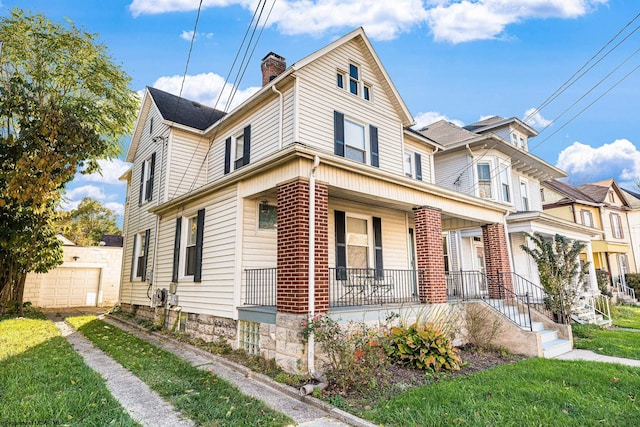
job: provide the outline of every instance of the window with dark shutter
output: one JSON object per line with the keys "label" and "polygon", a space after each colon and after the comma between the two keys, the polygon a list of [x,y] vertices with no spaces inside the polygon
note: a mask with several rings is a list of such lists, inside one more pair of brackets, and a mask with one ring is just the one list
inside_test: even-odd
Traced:
{"label": "window with dark shutter", "polygon": [[250,158],[251,136],[251,126],[249,125],[244,128],[243,136],[244,136],[243,148],[242,159],[242,166],[246,165],[250,163]]}
{"label": "window with dark shutter", "polygon": [[422,164],[421,155],[418,153],[414,153],[415,159],[415,163],[416,179],[421,180],[422,180]]}
{"label": "window with dark shutter", "polygon": [[346,217],[345,212],[336,210],[334,214],[335,216],[335,228],[336,250],[336,280],[346,280],[347,276],[346,267],[347,267],[346,252]]}
{"label": "window with dark shutter", "polygon": [[369,128],[370,134],[370,140],[371,162],[371,166],[379,167],[379,160],[378,137],[378,128],[372,125],[371,124]]}
{"label": "window with dark shutter", "polygon": [[156,157],[156,153],[153,153],[150,159],[149,164],[149,170],[147,180],[145,184],[146,189],[145,192],[145,201],[148,201],[152,200],[153,196],[154,179],[155,169]]}
{"label": "window with dark shutter", "polygon": [[195,261],[194,282],[201,282],[202,265],[203,243],[203,235],[204,223],[205,209],[198,210],[197,219],[196,244],[195,255]]}
{"label": "window with dark shutter", "polygon": [[381,218],[377,217],[372,218],[374,238],[375,276],[377,278],[383,278],[384,276],[383,258],[382,247],[382,239],[381,222]]}
{"label": "window with dark shutter", "polygon": [[179,275],[180,251],[181,238],[182,238],[181,234],[182,217],[178,217],[176,220],[176,225],[174,245],[173,264],[172,281],[177,283]]}
{"label": "window with dark shutter", "polygon": [[345,156],[344,137],[344,114],[334,111],[334,154],[343,157]]}
{"label": "window with dark shutter", "polygon": [[143,200],[144,193],[145,173],[145,165],[146,161],[142,162],[140,176],[139,198],[139,205],[142,204]]}
{"label": "window with dark shutter", "polygon": [[145,281],[147,277],[146,275],[147,273],[147,265],[149,248],[150,234],[150,228],[145,231],[144,245],[143,252],[143,262],[141,268],[141,273],[140,273],[142,281]]}
{"label": "window with dark shutter", "polygon": [[231,169],[231,137],[230,137],[225,140],[225,147],[224,168],[224,174],[226,174],[230,173]]}
{"label": "window with dark shutter", "polygon": [[137,251],[136,247],[137,243],[137,234],[134,234],[132,241],[131,258],[132,261],[131,266],[131,271],[130,280],[133,281],[137,276],[136,277],[137,258]]}

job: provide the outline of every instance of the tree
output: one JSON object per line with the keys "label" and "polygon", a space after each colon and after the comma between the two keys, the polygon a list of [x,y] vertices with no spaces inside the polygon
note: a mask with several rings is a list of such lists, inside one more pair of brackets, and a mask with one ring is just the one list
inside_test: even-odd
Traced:
{"label": "tree", "polygon": [[99,171],[97,160],[114,158],[122,151],[121,140],[132,128],[138,101],[134,92],[128,88],[130,79],[120,67],[112,63],[104,45],[97,43],[97,36],[80,30],[70,23],[65,26],[50,21],[42,15],[30,15],[14,8],[9,16],[0,18],[0,202],[0,217],[3,221],[0,244],[0,313],[12,302],[21,314],[24,279],[29,271],[43,272],[61,263],[61,248],[53,228],[62,190],[78,171],[89,173]]}
{"label": "tree", "polygon": [[525,233],[526,237],[532,241],[536,247],[532,249],[525,245],[520,246],[522,250],[533,258],[537,265],[541,284],[548,295],[544,301],[547,306],[560,320],[562,315],[566,320],[570,318],[573,304],[581,289],[586,289],[584,279],[588,273],[589,262],[582,264],[579,259],[579,255],[586,246],[580,241],[570,241],[564,236],[556,234],[553,239],[548,239],[536,232],[532,235]]}
{"label": "tree", "polygon": [[99,202],[86,196],[80,203],[77,208],[70,211],[61,213],[61,217],[57,224],[58,231],[77,244],[83,246],[95,246],[99,245],[103,234],[120,234],[121,232],[116,223],[116,215],[109,209],[105,207]]}

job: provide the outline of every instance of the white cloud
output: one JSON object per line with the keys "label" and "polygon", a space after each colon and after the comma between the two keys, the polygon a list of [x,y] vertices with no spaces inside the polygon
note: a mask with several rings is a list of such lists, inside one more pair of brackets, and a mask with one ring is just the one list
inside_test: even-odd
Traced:
{"label": "white cloud", "polygon": [[[505,30],[508,25],[531,19],[559,18],[568,19],[579,17],[591,11],[599,4],[606,4],[608,0],[428,0],[395,0],[391,1],[371,0],[281,0],[276,2],[268,25],[275,25],[283,34],[294,35],[302,34],[321,35],[331,31],[344,31],[363,26],[370,37],[377,40],[393,39],[417,26],[428,23],[436,41],[458,43],[476,40],[503,38]],[[194,11],[198,9],[198,2],[191,0],[133,0],[129,7],[133,15]],[[202,8],[224,7],[238,5],[253,13],[256,4],[254,0],[203,0]]]}
{"label": "white cloud", "polygon": [[626,139],[618,139],[613,142],[595,148],[579,142],[575,142],[561,152],[558,157],[557,166],[568,173],[570,182],[574,185],[578,185],[610,178],[614,178],[622,187],[631,189],[635,188],[635,181],[640,179],[640,152],[632,142]]}
{"label": "white cloud", "polygon": [[124,206],[122,203],[114,202],[108,202],[103,204],[104,207],[111,210],[112,211],[117,215],[122,216],[124,215]]}
{"label": "white cloud", "polygon": [[542,19],[553,18],[570,19],[582,16],[594,9],[597,4],[606,4],[608,0],[524,0],[516,1],[494,0],[451,0],[428,10],[427,19],[436,41],[450,42],[455,44],[469,41],[501,38],[505,37],[504,31],[508,25],[531,19]]}
{"label": "white cloud", "polygon": [[76,178],[78,181],[95,182],[114,185],[125,185],[126,183],[118,179],[129,169],[131,165],[119,159],[114,159],[112,160],[98,160],[101,169],[101,173],[96,173],[85,175],[77,174]]}
{"label": "white cloud", "polygon": [[107,196],[104,192],[103,188],[93,185],[86,185],[67,190],[62,199],[61,208],[66,211],[76,209],[83,198],[88,197],[99,201],[107,199]]}
{"label": "white cloud", "polygon": [[[192,39],[194,34],[193,30],[188,31],[184,29],[180,35],[181,40],[182,39],[190,42]],[[212,39],[213,37],[213,33],[204,33],[198,32],[200,33],[196,33],[196,35],[195,39],[204,38],[208,39]]]}
{"label": "white cloud", "polygon": [[420,129],[431,124],[441,120],[445,120],[450,122],[460,127],[464,126],[464,123],[462,121],[455,119],[451,119],[445,115],[438,112],[422,112],[417,114],[414,118],[417,124],[412,127],[416,129]]}
{"label": "white cloud", "polygon": [[550,126],[553,122],[553,120],[550,120],[543,117],[538,110],[534,108],[529,108],[531,109],[526,110],[524,114],[523,121],[529,125],[535,128],[541,129]]}
{"label": "white cloud", "polygon": [[[214,73],[205,73],[196,75],[187,75],[182,92],[182,97],[188,99],[196,101],[219,110],[226,110],[228,100],[233,87],[232,85],[224,82],[224,78]],[[176,75],[174,76],[160,77],[152,86],[176,95],[179,95],[183,77]],[[241,103],[259,90],[261,88],[255,87],[250,87],[243,90],[237,90],[230,104],[229,110],[233,108]],[[220,100],[216,105],[216,101],[220,95]]]}

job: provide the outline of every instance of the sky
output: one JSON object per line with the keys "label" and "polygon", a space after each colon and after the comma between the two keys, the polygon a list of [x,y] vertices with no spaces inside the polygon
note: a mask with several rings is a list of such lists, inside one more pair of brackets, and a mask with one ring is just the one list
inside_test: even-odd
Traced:
{"label": "sky", "polygon": [[[640,72],[635,68],[640,67],[640,2],[633,0],[390,0],[266,0],[261,22],[269,15],[243,77],[235,86],[225,81],[257,6],[258,0],[203,0],[198,18],[200,0],[0,0],[0,17],[15,7],[43,14],[53,22],[73,21],[76,26],[96,35],[115,62],[132,78],[131,88],[141,93],[149,85],[178,95],[184,78],[182,96],[221,109],[234,107],[259,89],[261,84],[260,61],[270,50],[284,57],[290,65],[362,25],[393,82],[420,127],[443,118],[462,126],[495,115],[520,118],[540,132],[529,144],[529,152],[566,171],[573,186],[614,177],[623,188],[638,190],[635,182],[640,180]],[[131,166],[123,161],[130,137],[125,138],[122,158],[102,163],[103,175],[77,176],[67,187],[65,208],[74,208],[84,196],[92,196],[121,216],[124,212],[125,185],[117,180]],[[238,91],[228,107],[225,94]]]}

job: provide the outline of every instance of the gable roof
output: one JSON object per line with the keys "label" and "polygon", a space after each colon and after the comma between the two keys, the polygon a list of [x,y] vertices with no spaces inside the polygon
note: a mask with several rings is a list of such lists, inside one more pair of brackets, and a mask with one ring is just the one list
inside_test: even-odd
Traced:
{"label": "gable roof", "polygon": [[607,199],[608,193],[612,190],[616,192],[621,200],[624,207],[628,208],[630,205],[622,189],[616,183],[615,179],[611,178],[593,183],[585,184],[577,187],[583,192],[587,194],[592,198],[600,203],[611,205]]}
{"label": "gable roof", "polygon": [[505,118],[498,116],[493,116],[486,119],[464,126],[464,129],[480,134],[496,128],[503,127],[510,124],[513,124],[518,127],[529,136],[534,136],[538,135],[538,132],[530,126],[521,120],[515,117]]}
{"label": "gable roof", "polygon": [[177,96],[153,87],[146,87],[164,120],[180,124],[200,130],[204,130],[223,117],[226,113],[222,111],[212,108],[200,103],[183,98]]}
{"label": "gable roof", "polygon": [[599,205],[599,203],[588,194],[573,186],[557,180],[549,180],[542,183],[543,185],[560,194],[566,196],[553,204],[579,203],[589,205]]}
{"label": "gable roof", "polygon": [[639,193],[624,189],[621,189],[621,190],[629,204],[631,208],[636,209],[640,208],[640,193]]}

